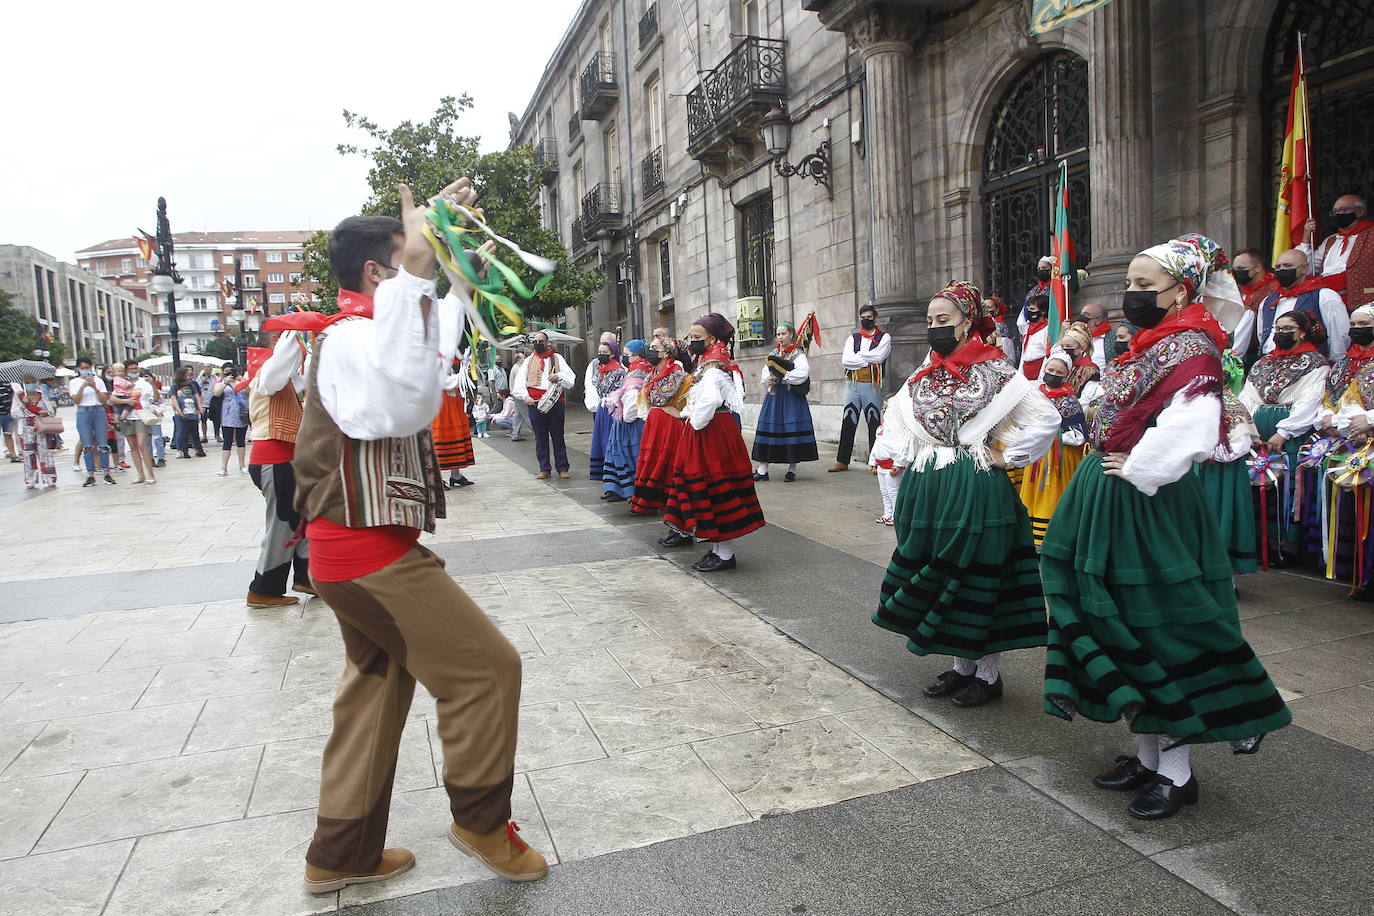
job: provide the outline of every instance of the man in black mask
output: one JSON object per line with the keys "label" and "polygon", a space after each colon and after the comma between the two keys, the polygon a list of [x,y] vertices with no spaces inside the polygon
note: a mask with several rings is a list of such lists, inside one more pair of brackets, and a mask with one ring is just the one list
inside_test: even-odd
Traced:
{"label": "man in black mask", "polygon": [[[1280,289],[1264,299],[1257,309],[1258,337],[1262,355],[1273,350],[1278,342],[1274,338],[1273,325],[1281,316],[1294,309],[1311,312],[1321,321],[1329,338],[1323,349],[1332,362],[1344,355],[1349,345],[1349,315],[1340,297],[1324,285],[1322,278],[1308,276],[1308,260],[1301,250],[1292,249],[1280,255],[1275,264],[1275,273]],[[1246,342],[1237,340],[1236,345],[1242,353]]]}
{"label": "man in black mask", "polygon": [[[1324,285],[1341,295],[1348,311],[1374,301],[1374,221],[1367,219],[1366,200],[1360,194],[1344,194],[1332,204],[1330,223],[1338,230],[1325,239],[1314,254],[1306,244],[1298,246],[1303,253],[1310,256],[1314,267],[1310,274],[1321,278]],[[1307,238],[1315,237],[1317,224],[1315,219],[1307,222]]]}
{"label": "man in black mask", "polygon": [[867,305],[859,310],[860,326],[847,341],[842,359],[847,381],[847,390],[836,462],[828,471],[833,472],[846,471],[851,460],[855,437],[861,413],[866,420],[868,428],[868,446],[871,451],[881,419],[883,365],[891,352],[891,337],[878,327],[878,314],[875,306]]}

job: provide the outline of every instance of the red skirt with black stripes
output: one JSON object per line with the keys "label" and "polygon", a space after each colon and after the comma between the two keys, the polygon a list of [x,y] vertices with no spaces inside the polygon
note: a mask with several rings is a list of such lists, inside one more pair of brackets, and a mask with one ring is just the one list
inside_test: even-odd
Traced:
{"label": "red skirt with black stripes", "polygon": [[633,494],[629,502],[629,510],[637,514],[654,514],[662,510],[667,503],[679,452],[680,442],[687,424],[682,420],[671,416],[660,409],[652,409],[647,417],[641,438],[638,462],[636,468]]}
{"label": "red skirt with black stripes", "polygon": [[737,419],[729,411],[719,411],[705,429],[697,431],[686,423],[678,448],[678,458],[665,511],[666,522],[680,531],[693,534],[700,540],[718,542],[740,537],[764,526],[765,519],[755,491],[752,466]]}

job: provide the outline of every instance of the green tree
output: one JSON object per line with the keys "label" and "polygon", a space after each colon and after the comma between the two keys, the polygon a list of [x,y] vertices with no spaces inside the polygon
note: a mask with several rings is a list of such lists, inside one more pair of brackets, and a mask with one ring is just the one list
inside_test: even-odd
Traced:
{"label": "green tree", "polygon": [[33,350],[38,346],[41,332],[39,322],[14,305],[12,296],[8,291],[0,290],[0,362],[19,359],[33,359]]}
{"label": "green tree", "polygon": [[237,343],[226,336],[220,335],[203,344],[200,351],[202,355],[228,361],[236,360],[238,354]]}
{"label": "green tree", "polygon": [[[554,260],[559,267],[544,290],[532,301],[522,306],[528,316],[558,320],[566,309],[582,305],[607,282],[600,270],[584,271],[573,264],[556,233],[541,226],[539,208],[540,175],[530,148],[524,147],[482,155],[478,150],[478,138],[458,134],[458,120],[473,105],[470,95],[443,97],[433,117],[423,122],[407,121],[388,129],[355,112],[343,112],[346,127],[363,131],[371,141],[368,145],[340,144],[337,148],[341,156],[361,155],[372,163],[367,177],[372,195],[362,208],[364,213],[394,215],[400,210],[396,184],[408,183],[418,201],[433,195],[460,174],[472,177],[488,222],[494,230],[533,252]],[[531,286],[538,274],[513,257],[502,259]],[[326,255],[305,272],[316,280],[328,272],[326,243],[320,244]],[[311,267],[309,251],[305,265]]]}
{"label": "green tree", "polygon": [[319,301],[305,305],[306,309],[331,314],[338,313],[337,303],[338,285],[330,268],[328,252],[329,232],[325,230],[318,230],[304,243],[303,252],[302,280],[293,281],[293,285],[304,290],[307,285],[306,281],[314,281],[317,285],[316,294]]}

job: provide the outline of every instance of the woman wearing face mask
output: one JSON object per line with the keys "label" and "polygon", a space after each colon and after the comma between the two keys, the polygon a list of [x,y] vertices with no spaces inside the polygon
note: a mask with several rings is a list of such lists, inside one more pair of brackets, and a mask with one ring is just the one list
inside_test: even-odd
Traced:
{"label": "woman wearing face mask", "polygon": [[1100,372],[1092,357],[1092,339],[1087,331],[1075,327],[1064,332],[1059,341],[1059,348],[1068,363],[1069,368],[1065,382],[1082,402],[1086,403],[1101,395]]}
{"label": "woman wearing face mask", "polygon": [[1301,526],[1292,521],[1300,450],[1316,424],[1330,370],[1326,360],[1318,350],[1326,335],[1319,319],[1310,312],[1293,310],[1277,318],[1272,335],[1275,348],[1254,364],[1239,399],[1253,417],[1262,444],[1272,456],[1284,462],[1284,468],[1276,484],[1261,494],[1261,487],[1254,487],[1255,516],[1260,519],[1260,553],[1263,566],[1287,566],[1296,556],[1304,540]]}
{"label": "woman wearing face mask", "polygon": [[1192,467],[1222,444],[1222,350],[1229,336],[1213,314],[1234,323],[1243,307],[1223,251],[1210,239],[1190,234],[1141,252],[1129,265],[1123,306],[1127,319],[1141,327],[1119,369],[1106,375],[1102,403],[1089,425],[1090,454],[1082,461],[1048,528],[1041,554],[1042,579],[1051,620],[1045,682],[1045,711],[1068,720],[1079,714],[1102,723],[1126,718],[1136,736],[1136,752],[1093,780],[1098,789],[1139,792],[1127,811],[1138,819],[1165,819],[1199,798],[1188,755],[1192,744],[1231,741],[1237,753],[1255,752],[1264,734],[1291,722],[1291,715],[1242,634],[1229,564],[1214,511]]}
{"label": "woman wearing face mask", "polygon": [[1117,324],[1114,333],[1114,346],[1109,349],[1109,366],[1118,365],[1120,360],[1129,353],[1131,341],[1140,329],[1128,321],[1123,320]]}
{"label": "woman wearing face mask", "polygon": [[1028,380],[1035,381],[1039,379],[1049,346],[1047,317],[1049,309],[1049,297],[1044,295],[1036,295],[1029,298],[1026,308],[1026,316],[1029,323],[1023,337],[1021,348],[1020,370]]}
{"label": "woman wearing face mask", "polygon": [[611,428],[607,442],[602,480],[603,492],[601,499],[610,502],[623,502],[633,495],[635,476],[645,422],[638,412],[640,394],[654,366],[645,357],[649,350],[642,338],[626,343],[624,359],[629,365],[619,386],[604,397],[611,420]]}
{"label": "woman wearing face mask", "polygon": [[785,463],[789,466],[783,482],[795,482],[798,462],[819,460],[812,418],[806,395],[810,385],[809,361],[806,353],[796,340],[796,328],[790,323],[782,323],[776,330],[774,347],[762,368],[761,379],[765,392],[756,427],[756,435],[750,457],[758,463],[753,476],[756,481],[768,481],[770,463]]}
{"label": "woman wearing face mask", "polygon": [[743,399],[736,380],[736,368],[728,350],[735,329],[721,314],[710,313],[694,321],[689,333],[689,346],[698,363],[682,414],[684,422],[664,517],[672,532],[712,543],[714,547],[692,566],[701,573],[735,569],[735,541],[766,524],[755,492],[752,467],[737,418],[743,409]]}
{"label": "woman wearing face mask", "polygon": [[611,428],[611,418],[604,400],[607,394],[619,387],[626,371],[615,355],[619,347],[619,341],[614,331],[602,333],[596,356],[588,365],[584,373],[584,407],[595,415],[590,450],[589,480],[602,481],[606,446]]}
{"label": "woman wearing face mask", "polygon": [[1046,360],[1039,390],[1054,406],[1060,417],[1059,435],[1052,441],[1049,452],[1026,469],[1018,488],[1019,493],[1030,519],[1036,547],[1040,546],[1050,519],[1064,491],[1085,454],[1086,426],[1083,403],[1070,382],[1070,362],[1064,355],[1055,355]]}
{"label": "woman wearing face mask", "polygon": [[[1368,487],[1341,489],[1319,478],[1305,515],[1309,547],[1327,558],[1325,573],[1328,578],[1351,582],[1351,597],[1363,601],[1374,600],[1374,524],[1362,535],[1363,526],[1357,523],[1357,506],[1364,515]],[[1363,305],[1350,312],[1350,349],[1330,370],[1318,422],[1321,435],[1344,438],[1358,449],[1374,439],[1371,413],[1374,409],[1374,305]],[[1322,475],[1327,468],[1324,463],[1317,471]],[[1332,516],[1335,524],[1334,539],[1331,534]]]}
{"label": "woman wearing face mask", "polygon": [[[668,491],[672,481],[672,468],[683,426],[680,421],[692,380],[680,362],[670,355],[678,349],[677,340],[656,336],[650,345],[647,359],[652,367],[636,402],[635,414],[645,420],[629,509],[634,514],[654,514],[662,510],[668,499]],[[659,542],[667,546],[679,546],[690,542],[690,538],[677,538],[675,531],[670,533]]]}
{"label": "woman wearing face mask", "polygon": [[882,446],[905,468],[894,517],[897,546],[883,581],[874,624],[907,636],[907,648],[916,655],[952,655],[954,665],[923,690],[929,697],[950,697],[956,707],[978,707],[1002,695],[998,658],[999,652],[1044,645],[1046,624],[1031,526],[1025,508],[1003,468],[1027,465],[1046,455],[1060,428],[1060,415],[1042,393],[979,335],[992,323],[977,287],[965,281],[953,281],[928,306],[930,358],[890,399],[883,418]]}
{"label": "woman wearing face mask", "polygon": [[38,430],[39,417],[51,417],[56,415],[53,405],[44,395],[35,377],[26,375],[16,393],[11,409],[18,422],[19,428],[20,453],[24,471],[24,481],[26,489],[45,489],[57,486],[57,473],[48,442],[48,434]]}

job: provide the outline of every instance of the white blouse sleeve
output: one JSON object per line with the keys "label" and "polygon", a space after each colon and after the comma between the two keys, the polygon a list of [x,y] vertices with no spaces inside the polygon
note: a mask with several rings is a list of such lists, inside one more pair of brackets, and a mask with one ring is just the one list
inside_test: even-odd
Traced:
{"label": "white blouse sleeve", "polygon": [[1324,394],[1326,381],[1330,371],[1328,367],[1321,366],[1306,375],[1284,392],[1284,400],[1292,399],[1289,416],[1277,423],[1277,431],[1289,440],[1300,437],[1310,431],[1316,423]]}
{"label": "white blouse sleeve", "polygon": [[595,412],[598,408],[600,401],[595,384],[596,373],[600,363],[594,359],[586,368],[583,379],[584,389],[584,405],[588,411]]}
{"label": "white blouse sleeve", "polygon": [[683,409],[683,418],[687,420],[695,430],[704,429],[712,420],[718,408],[728,405],[735,388],[734,381],[721,370],[716,368],[712,368],[690,389],[687,402]]}
{"label": "white blouse sleeve", "polygon": [[1159,415],[1155,426],[1148,429],[1130,453],[1122,469],[1121,475],[1145,495],[1153,496],[1161,487],[1179,480],[1192,469],[1193,463],[1207,460],[1218,445],[1222,410],[1221,398],[1216,395],[1197,395],[1187,401],[1177,392]]}
{"label": "white blouse sleeve", "polygon": [[1231,348],[1236,354],[1243,355],[1248,352],[1254,341],[1257,323],[1256,318],[1258,312],[1247,309],[1241,317],[1232,335],[1232,341]]}
{"label": "white blouse sleeve", "polygon": [[396,276],[382,282],[376,289],[374,319],[345,321],[330,329],[317,374],[321,403],[345,435],[363,441],[413,435],[428,426],[438,412],[443,382],[448,365],[440,355],[438,321],[425,321],[420,300],[435,297],[434,281],[415,278],[402,269]]}
{"label": "white blouse sleeve", "polygon": [[809,359],[799,349],[794,359],[794,369],[784,374],[782,381],[786,384],[792,386],[804,383],[809,377]]}
{"label": "white blouse sleeve", "polygon": [[1060,430],[1061,420],[1060,414],[1051,401],[1042,394],[1037,387],[1028,392],[1017,406],[1013,416],[1018,429],[1003,446],[1003,456],[1007,464],[1014,467],[1024,467],[1044,457],[1049,451]]}

